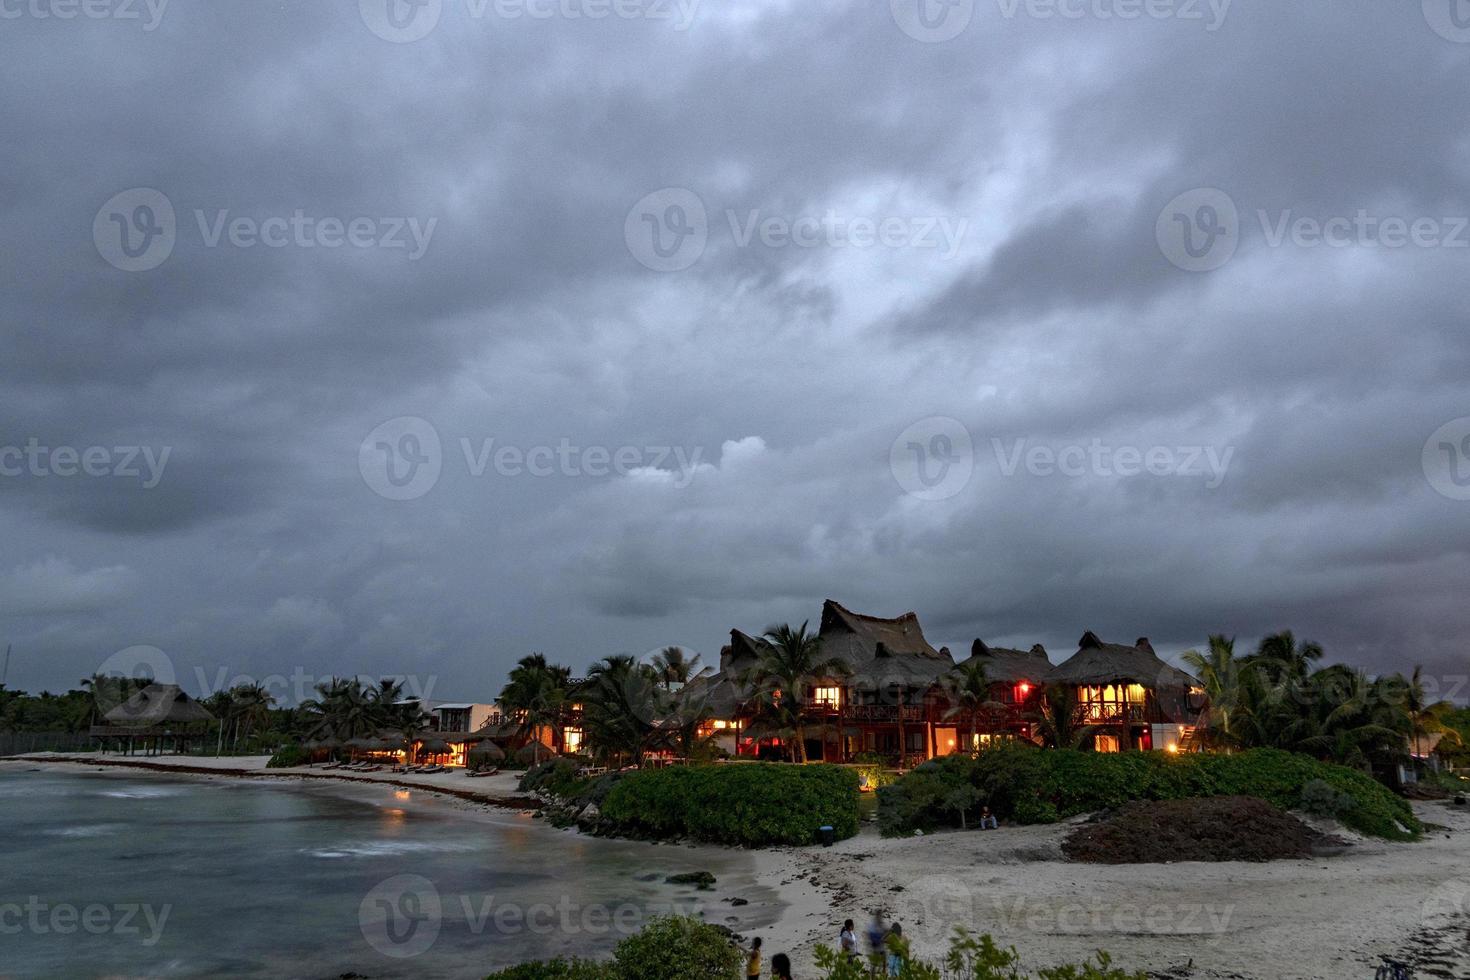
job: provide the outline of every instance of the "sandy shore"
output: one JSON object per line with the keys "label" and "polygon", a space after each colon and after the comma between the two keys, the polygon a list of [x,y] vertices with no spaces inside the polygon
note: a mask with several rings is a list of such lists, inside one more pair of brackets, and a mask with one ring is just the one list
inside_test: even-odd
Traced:
{"label": "sandy shore", "polygon": [[[858,836],[829,848],[774,849],[755,853],[757,881],[774,889],[786,906],[777,924],[762,931],[766,952],[791,952],[799,976],[813,976],[812,951],[818,941],[834,945],[842,919],[851,917],[863,928],[876,907],[901,924],[921,954],[941,955],[954,925],[961,924],[1019,948],[1029,969],[1082,960],[1099,948],[1111,951],[1116,964],[1164,978],[1275,980],[1342,980],[1371,977],[1384,954],[1414,965],[1414,976],[1470,980],[1470,810],[1439,803],[1420,803],[1415,811],[1432,829],[1420,843],[1398,844],[1363,838],[1334,825],[1329,829],[1353,843],[1340,857],[1263,864],[1205,863],[1117,866],[1081,865],[1063,861],[1059,845],[1070,826],[1011,828],[886,841],[868,824]],[[40,754],[0,765],[87,766],[124,763],[196,778],[253,778],[391,783],[443,793],[475,803],[523,808],[535,802],[516,791],[517,773],[470,780],[460,772],[433,775],[265,769],[265,757],[211,759],[192,757],[74,757]]]}
{"label": "sandy shore", "polygon": [[[872,828],[829,849],[787,851],[790,873],[821,892],[827,909],[825,927],[791,939],[803,968],[810,970],[810,947],[820,941],[833,946],[841,918],[852,917],[863,927],[879,905],[925,955],[941,955],[955,923],[992,935],[1003,945],[1015,945],[1030,969],[1078,961],[1100,948],[1111,952],[1117,965],[1163,977],[1342,980],[1372,977],[1385,954],[1415,966],[1414,976],[1470,980],[1470,809],[1422,802],[1415,811],[1433,829],[1420,843],[1396,844],[1362,837],[1333,824],[1329,829],[1353,843],[1346,853],[1331,858],[1265,863],[1184,863],[1118,866],[1083,865],[1063,861],[1059,845],[1071,826],[1005,828],[984,832],[954,832],[901,840],[884,840]],[[791,926],[803,925],[809,911],[798,898],[787,913]]]}

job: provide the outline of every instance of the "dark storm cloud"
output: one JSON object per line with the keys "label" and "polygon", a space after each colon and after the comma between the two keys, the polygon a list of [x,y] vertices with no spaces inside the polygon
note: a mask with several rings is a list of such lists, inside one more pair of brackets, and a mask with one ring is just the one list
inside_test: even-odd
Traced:
{"label": "dark storm cloud", "polygon": [[[447,697],[491,697],[513,659],[535,648],[580,667],[605,653],[684,643],[714,656],[726,630],[814,617],[824,596],[882,614],[917,609],[936,642],[1044,642],[1060,657],[1085,628],[1178,651],[1221,629],[1249,640],[1287,625],[1372,668],[1463,668],[1466,505],[1433,492],[1420,466],[1424,439],[1466,406],[1465,249],[1307,248],[1266,234],[1279,217],[1446,216],[1470,212],[1462,95],[1470,50],[1431,31],[1418,4],[1233,4],[1215,32],[1196,23],[1039,19],[981,2],[967,31],[940,45],[905,36],[883,3],[700,3],[686,31],[658,19],[477,18],[453,1],[424,40],[398,45],[373,36],[354,2],[227,5],[172,0],[155,30],[115,20],[13,18],[2,22],[1,297],[0,447],[170,447],[159,481],[57,470],[0,477],[0,637],[15,641],[18,684],[61,686],[136,642],[164,647],[186,678],[283,673],[409,673]],[[1005,473],[1015,445],[1061,451],[1099,441],[1111,448],[1211,448],[1231,461],[1217,487],[1191,476]],[[1242,216],[1238,252],[1215,272],[1181,271],[1155,240],[1159,212],[1178,194],[1207,186],[1226,192]],[[102,203],[135,187],[160,190],[177,213],[177,242],[156,269],[130,273],[110,265],[91,236]],[[889,466],[898,433],[931,415],[959,419],[973,440],[972,479],[939,502],[905,494]],[[623,240],[630,207],[663,187],[692,191],[707,213],[707,246],[683,272],[650,272]],[[963,221],[954,250],[739,239],[750,217],[788,223]],[[368,432],[401,415],[425,420],[440,443],[438,478],[413,500],[388,500],[361,467],[376,465]],[[494,447],[530,454],[565,444],[592,451],[539,475],[490,463]],[[323,247],[319,222],[369,220],[370,247]],[[256,240],[269,221],[317,229],[275,248]],[[622,449],[639,465],[603,473],[585,462]],[[700,454],[682,481],[670,449]]]}

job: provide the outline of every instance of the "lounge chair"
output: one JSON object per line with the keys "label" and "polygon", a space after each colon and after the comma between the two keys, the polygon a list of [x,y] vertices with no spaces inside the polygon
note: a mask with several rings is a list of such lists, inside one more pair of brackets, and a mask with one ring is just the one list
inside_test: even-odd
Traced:
{"label": "lounge chair", "polygon": [[473,771],[475,770],[467,770],[466,775],[470,778],[483,778],[496,775],[501,771],[498,767],[493,769]]}

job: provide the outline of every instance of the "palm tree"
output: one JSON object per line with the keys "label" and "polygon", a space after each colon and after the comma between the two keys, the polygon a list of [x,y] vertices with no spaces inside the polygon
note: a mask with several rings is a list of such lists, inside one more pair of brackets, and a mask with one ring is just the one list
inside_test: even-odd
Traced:
{"label": "palm tree", "polygon": [[1234,657],[1234,638],[1215,633],[1208,638],[1208,655],[1192,650],[1183,654],[1182,659],[1199,680],[1204,690],[1208,701],[1203,720],[1208,739],[1215,744],[1228,747],[1236,742],[1236,723],[1238,715],[1244,707],[1240,663]]}
{"label": "palm tree", "polygon": [[965,743],[967,751],[973,751],[981,712],[1000,706],[991,698],[991,688],[984,662],[973,658],[957,666],[950,676],[949,694],[953,705],[946,714],[946,718],[964,716],[969,722],[969,737]]}
{"label": "palm tree", "polygon": [[542,743],[536,735],[541,728],[554,729],[561,719],[570,683],[570,672],[568,668],[549,664],[542,653],[534,653],[521,659],[510,673],[507,685],[502,689],[500,700],[503,707],[518,723],[518,733],[521,738],[531,740],[534,744],[532,751],[533,762],[539,762],[539,747]]}
{"label": "palm tree", "polygon": [[591,667],[580,697],[584,705],[584,727],[589,738],[598,751],[629,758],[636,765],[640,764],[656,733],[673,709],[668,699],[661,696],[661,678],[657,668],[640,663],[630,655],[610,655]]}
{"label": "palm tree", "polygon": [[276,702],[274,697],[261,683],[251,683],[237,686],[229,692],[234,716],[236,720],[235,740],[237,752],[242,738],[248,740],[257,725],[263,727],[269,723],[270,711]]}
{"label": "palm tree", "polygon": [[1306,642],[1298,646],[1292,630],[1266,636],[1260,643],[1256,655],[1259,665],[1265,668],[1272,682],[1278,684],[1288,680],[1300,681],[1307,678],[1313,664],[1321,660],[1324,654],[1323,648],[1315,642]]}
{"label": "palm tree", "polygon": [[696,673],[700,657],[697,653],[691,657],[679,646],[667,646],[653,656],[653,668],[657,673],[660,681],[667,690],[674,690],[676,685],[681,687],[689,682]]}
{"label": "palm tree", "polygon": [[1063,684],[1053,684],[1047,688],[1039,711],[1033,716],[1039,733],[1047,746],[1062,749],[1078,749],[1093,732],[1094,726],[1082,724],[1080,706],[1074,686]]}
{"label": "palm tree", "polygon": [[838,657],[823,656],[820,636],[808,632],[808,622],[803,622],[797,630],[788,625],[773,625],[763,633],[769,644],[763,648],[757,661],[744,676],[744,683],[755,691],[756,698],[767,714],[766,730],[787,732],[794,743],[793,758],[798,764],[807,762],[803,713],[807,688],[811,682],[835,676],[845,676],[851,672],[849,666]]}
{"label": "palm tree", "polygon": [[1413,756],[1422,757],[1427,754],[1424,750],[1428,737],[1437,733],[1440,737],[1439,742],[1449,746],[1461,744],[1462,739],[1458,730],[1448,724],[1447,716],[1455,710],[1455,705],[1448,701],[1429,702],[1422,678],[1422,666],[1416,665],[1410,678],[1405,684],[1403,705],[1409,717]]}

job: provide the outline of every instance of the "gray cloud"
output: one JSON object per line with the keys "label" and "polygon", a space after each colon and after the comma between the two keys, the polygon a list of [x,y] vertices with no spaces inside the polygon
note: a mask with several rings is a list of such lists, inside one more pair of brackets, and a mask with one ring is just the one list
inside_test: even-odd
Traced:
{"label": "gray cloud", "polygon": [[[64,688],[118,649],[145,642],[166,649],[183,674],[410,673],[450,697],[491,697],[512,660],[535,648],[580,667],[607,653],[681,643],[714,655],[726,629],[814,617],[826,595],[883,615],[917,609],[936,642],[1043,642],[1059,657],[1084,629],[1179,651],[1222,629],[1248,640],[1286,626],[1369,668],[1464,672],[1467,505],[1435,494],[1420,467],[1423,441],[1443,423],[1466,414],[1465,249],[1273,246],[1256,215],[1446,217],[1470,213],[1462,94],[1470,49],[1436,36],[1415,4],[1234,4],[1218,32],[1185,22],[1008,19],[988,3],[956,40],[927,45],[902,34],[883,3],[703,3],[687,32],[651,20],[474,20],[455,2],[424,41],[398,45],[373,37],[350,2],[225,5],[173,0],[156,31],[117,21],[8,20],[0,42],[6,140],[1,144],[0,445],[172,447],[157,487],[117,477],[0,475],[0,638],[16,643],[13,683]],[[990,440],[1009,446],[1211,447],[1234,454],[1217,489],[1185,476],[1004,473]],[[737,242],[728,216],[965,221],[957,251]],[[211,221],[292,217],[435,223],[424,250],[210,244]],[[1175,268],[1155,241],[1155,221],[1170,198],[1198,186],[1224,189],[1242,214],[1239,251],[1223,268],[1202,275]],[[178,212],[178,242],[157,269],[129,274],[107,264],[90,233],[103,202],[132,187],[158,188]],[[644,194],[687,187],[708,210],[708,247],[685,272],[652,273],[625,246],[624,218]],[[930,415],[960,419],[976,447],[969,483],[939,502],[906,495],[889,467],[898,433]],[[405,415],[430,421],[442,444],[441,475],[423,497],[384,500],[359,473],[359,445],[379,423]],[[631,472],[476,473],[462,447],[632,449],[644,467]],[[703,452],[688,487],[675,486],[660,447]]]}

